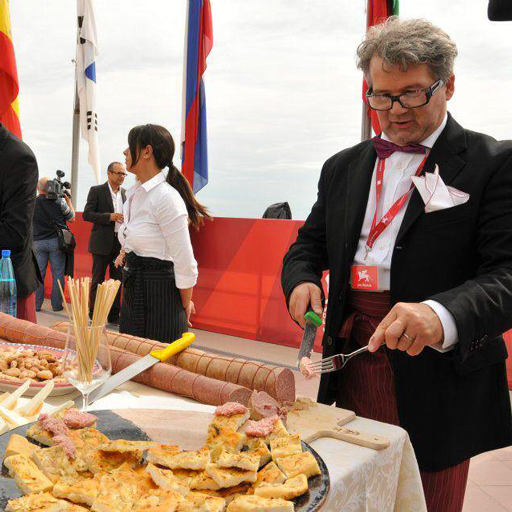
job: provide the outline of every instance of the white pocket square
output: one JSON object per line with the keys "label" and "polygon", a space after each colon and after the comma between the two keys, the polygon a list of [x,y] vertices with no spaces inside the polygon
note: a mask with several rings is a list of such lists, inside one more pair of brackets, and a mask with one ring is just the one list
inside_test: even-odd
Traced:
{"label": "white pocket square", "polygon": [[466,193],[449,186],[446,186],[439,174],[439,168],[437,164],[433,173],[426,172],[423,176],[413,176],[412,181],[420,194],[425,204],[425,212],[428,213],[453,207],[466,203],[469,199],[470,195]]}

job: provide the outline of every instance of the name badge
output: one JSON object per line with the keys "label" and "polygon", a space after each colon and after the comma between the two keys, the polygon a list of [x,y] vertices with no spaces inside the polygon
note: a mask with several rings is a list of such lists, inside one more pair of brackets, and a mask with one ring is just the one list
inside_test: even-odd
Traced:
{"label": "name badge", "polygon": [[355,290],[375,291],[379,289],[378,276],[378,266],[353,265],[351,269],[351,288]]}

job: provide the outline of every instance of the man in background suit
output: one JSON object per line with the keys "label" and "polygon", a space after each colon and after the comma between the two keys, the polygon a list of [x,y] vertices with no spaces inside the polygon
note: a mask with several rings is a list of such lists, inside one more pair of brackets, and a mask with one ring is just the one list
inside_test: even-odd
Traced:
{"label": "man in background suit", "polygon": [[36,195],[36,189],[38,178],[38,168],[35,156],[29,147],[0,123],[0,248],[10,250],[17,288],[17,317],[36,323],[35,300],[35,290],[40,279],[40,275],[32,248],[33,215]]}
{"label": "man in background suit", "polygon": [[[329,296],[322,356],[326,357],[368,345],[370,350],[352,358],[342,371],[322,374],[318,401],[356,411],[357,415],[402,426],[409,434],[417,456],[429,512],[461,512],[471,456],[512,445],[512,420],[505,366],[507,353],[502,334],[512,326],[512,141],[499,142],[489,136],[462,128],[446,110],[455,90],[453,65],[457,52],[455,43],[441,30],[425,20],[392,20],[372,28],[358,50],[358,62],[370,87],[366,103],[377,112],[383,134],[344,150],[327,160],[320,176],[317,201],[284,260],[282,283],[291,317],[303,326],[308,306],[322,314],[321,272],[329,268]],[[415,186],[428,178],[429,184],[420,194]],[[473,101],[481,101],[474,90]]]}
{"label": "man in background suit", "polygon": [[[89,242],[89,251],[93,257],[92,282],[90,294],[90,314],[92,315],[98,285],[104,281],[107,268],[109,269],[110,278],[120,280],[122,276],[121,269],[117,269],[114,264],[115,260],[119,254],[121,248],[117,235],[119,228],[123,221],[123,205],[126,199],[124,190],[121,186],[126,176],[125,166],[119,162],[112,162],[107,169],[107,182],[101,185],[91,187],[83,214],[83,220],[94,223]],[[109,323],[119,324],[121,288],[117,295],[108,318]]]}

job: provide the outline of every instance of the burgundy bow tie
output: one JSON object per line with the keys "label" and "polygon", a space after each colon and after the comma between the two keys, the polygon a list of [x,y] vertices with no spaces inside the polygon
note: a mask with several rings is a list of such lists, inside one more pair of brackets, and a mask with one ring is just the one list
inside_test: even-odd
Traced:
{"label": "burgundy bow tie", "polygon": [[392,155],[395,152],[399,152],[419,154],[424,154],[427,152],[427,148],[419,144],[414,144],[410,145],[402,146],[397,145],[389,141],[385,140],[380,137],[374,137],[372,140],[379,159],[385,159]]}

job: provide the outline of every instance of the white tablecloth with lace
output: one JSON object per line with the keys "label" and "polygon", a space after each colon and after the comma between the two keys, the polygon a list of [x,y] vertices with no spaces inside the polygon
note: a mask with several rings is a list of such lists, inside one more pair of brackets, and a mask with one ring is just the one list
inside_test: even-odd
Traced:
{"label": "white tablecloth with lace", "polygon": [[[331,487],[327,500],[322,508],[322,512],[425,512],[426,508],[418,466],[412,446],[406,432],[398,427],[361,418],[358,418],[349,424],[351,428],[383,436],[392,442],[387,450],[377,451],[332,439],[323,438],[312,443],[313,448],[319,453],[324,460],[330,473]],[[133,382],[128,382],[115,391],[92,405],[91,410],[131,408],[190,410],[213,412],[214,407],[209,406]],[[57,405],[69,399],[69,396],[50,398],[50,404]]]}

